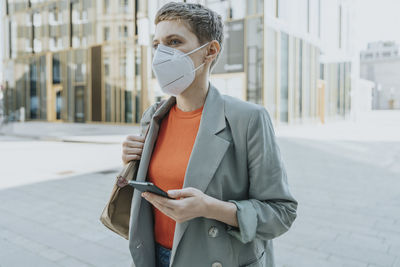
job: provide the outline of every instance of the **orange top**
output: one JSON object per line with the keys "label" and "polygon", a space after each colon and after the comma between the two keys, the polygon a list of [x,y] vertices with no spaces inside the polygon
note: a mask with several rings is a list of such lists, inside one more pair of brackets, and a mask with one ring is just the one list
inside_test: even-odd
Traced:
{"label": "orange top", "polygon": [[[151,158],[148,169],[147,180],[153,183],[165,191],[173,189],[182,189],[186,170],[189,159],[197,134],[202,113],[203,107],[192,111],[186,112],[179,109],[175,104],[161,122],[159,133]],[[153,206],[155,241],[168,249],[172,249],[172,246],[176,222]]]}

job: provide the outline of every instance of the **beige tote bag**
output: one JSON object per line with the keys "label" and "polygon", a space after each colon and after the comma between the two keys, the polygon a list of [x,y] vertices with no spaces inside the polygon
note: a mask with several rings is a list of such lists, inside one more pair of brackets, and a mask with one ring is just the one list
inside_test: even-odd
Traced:
{"label": "beige tote bag", "polygon": [[[108,228],[114,232],[128,240],[131,203],[133,195],[134,188],[128,185],[129,180],[136,180],[137,173],[140,161],[140,160],[133,160],[127,163],[116,178],[116,181],[112,190],[110,199],[103,210],[99,220]],[[147,135],[150,125],[150,123],[142,128],[142,135],[148,136]],[[165,100],[163,100],[158,103],[157,110]],[[151,118],[155,112],[151,114]]]}

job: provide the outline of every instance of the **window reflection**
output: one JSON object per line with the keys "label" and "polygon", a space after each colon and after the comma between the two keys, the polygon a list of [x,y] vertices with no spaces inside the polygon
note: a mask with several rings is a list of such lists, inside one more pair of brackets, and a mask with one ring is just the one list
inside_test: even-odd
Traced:
{"label": "window reflection", "polygon": [[280,87],[281,85],[280,92],[280,120],[284,122],[288,122],[288,84],[289,78],[288,80],[289,74],[288,76],[289,60],[289,39],[288,34],[282,32],[281,35],[281,76],[280,83],[281,81]]}
{"label": "window reflection", "polygon": [[276,114],[276,65],[275,65],[277,58],[276,36],[276,32],[270,28],[266,28],[266,37],[267,41],[266,48],[266,57],[265,61],[266,75],[265,80],[266,78],[266,86],[265,90],[266,94],[266,99],[265,103],[267,108],[271,114],[271,117],[275,118]]}
{"label": "window reflection", "polygon": [[262,82],[263,49],[263,27],[262,18],[252,18],[247,20],[247,37],[246,35],[247,44],[247,100],[254,103],[258,104],[262,104]]}
{"label": "window reflection", "polygon": [[36,62],[34,61],[30,63],[29,71],[30,85],[30,118],[34,119],[38,118],[38,105],[37,86],[37,69]]}
{"label": "window reflection", "polygon": [[53,68],[52,72],[53,76],[53,84],[59,84],[61,80],[61,73],[60,62],[60,58],[59,54],[54,54],[53,57],[52,64]]}

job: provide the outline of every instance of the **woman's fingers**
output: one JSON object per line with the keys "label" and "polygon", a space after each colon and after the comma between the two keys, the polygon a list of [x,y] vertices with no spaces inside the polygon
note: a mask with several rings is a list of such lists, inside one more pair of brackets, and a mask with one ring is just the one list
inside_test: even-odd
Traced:
{"label": "woman's fingers", "polygon": [[134,160],[138,160],[142,157],[139,155],[127,155],[123,154],[122,156],[122,160],[124,164],[128,164],[130,161]]}
{"label": "woman's fingers", "polygon": [[137,141],[126,140],[124,141],[123,141],[122,145],[125,147],[139,148],[143,148],[144,144],[143,142]]}
{"label": "woman's fingers", "polygon": [[144,142],[145,138],[145,136],[133,135],[127,135],[126,140],[134,141],[143,142]]}
{"label": "woman's fingers", "polygon": [[132,135],[128,135],[122,144],[122,160],[126,165],[129,161],[134,160],[139,160],[141,156],[144,144],[144,141],[145,137],[143,136]]}
{"label": "woman's fingers", "polygon": [[127,155],[131,154],[135,154],[140,155],[142,154],[142,150],[144,149],[140,148],[135,148],[127,147],[123,147],[123,153]]}

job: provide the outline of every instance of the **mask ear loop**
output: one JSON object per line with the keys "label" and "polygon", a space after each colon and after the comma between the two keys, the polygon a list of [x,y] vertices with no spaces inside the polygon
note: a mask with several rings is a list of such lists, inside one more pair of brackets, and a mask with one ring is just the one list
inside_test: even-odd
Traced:
{"label": "mask ear loop", "polygon": [[[181,56],[186,56],[195,52],[203,48],[204,47],[208,44],[210,43],[208,42],[199,47]],[[192,71],[193,72],[195,72],[205,64],[204,62],[201,64]]]}
{"label": "mask ear loop", "polygon": [[209,42],[206,43],[199,47],[194,49],[191,51],[187,53],[182,55],[182,57],[185,56],[189,55],[201,49],[206,46]]}
{"label": "mask ear loop", "polygon": [[193,70],[193,72],[197,72],[195,71],[197,70],[205,64],[206,63],[203,63],[201,64]]}

